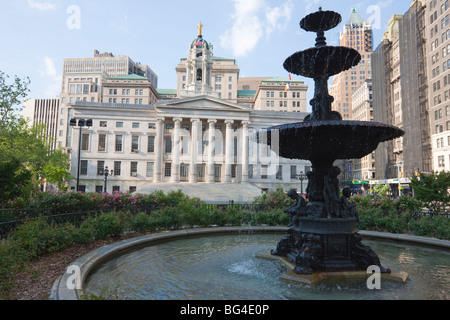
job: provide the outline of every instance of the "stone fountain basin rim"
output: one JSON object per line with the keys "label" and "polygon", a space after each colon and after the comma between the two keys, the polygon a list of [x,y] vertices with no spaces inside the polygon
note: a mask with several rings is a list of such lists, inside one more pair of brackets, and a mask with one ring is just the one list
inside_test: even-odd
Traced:
{"label": "stone fountain basin rim", "polygon": [[[277,227],[263,226],[261,227],[218,227],[191,229],[165,232],[141,236],[136,238],[121,241],[108,245],[103,246],[92,251],[72,262],[68,267],[74,265],[80,268],[81,287],[83,288],[85,280],[94,267],[106,261],[111,257],[133,248],[148,244],[181,239],[190,237],[206,235],[235,234],[279,233],[282,234],[288,232],[288,227]],[[359,231],[358,233],[363,237],[404,242],[450,250],[450,241],[423,237],[372,231]],[[50,296],[50,300],[80,300],[80,296],[83,294],[82,290],[74,289],[68,289],[67,284],[69,279],[74,273],[70,273],[64,272],[61,276],[56,279],[51,289]]]}

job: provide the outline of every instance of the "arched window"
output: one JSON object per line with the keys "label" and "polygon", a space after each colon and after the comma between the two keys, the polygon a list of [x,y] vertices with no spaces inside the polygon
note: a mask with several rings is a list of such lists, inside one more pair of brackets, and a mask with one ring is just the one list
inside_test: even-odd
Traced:
{"label": "arched window", "polygon": [[197,69],[197,73],[196,80],[198,81],[202,81],[202,69],[198,68],[200,69]]}

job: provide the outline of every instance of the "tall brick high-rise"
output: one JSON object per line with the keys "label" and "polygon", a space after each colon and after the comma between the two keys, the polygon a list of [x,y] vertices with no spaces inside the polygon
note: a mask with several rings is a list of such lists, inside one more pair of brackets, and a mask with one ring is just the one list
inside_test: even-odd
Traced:
{"label": "tall brick high-rise", "polygon": [[361,62],[356,66],[346,71],[334,76],[332,84],[330,86],[330,93],[335,99],[332,105],[332,109],[341,113],[344,119],[352,119],[352,95],[360,86],[364,84],[366,79],[371,78],[371,55],[373,48],[373,33],[370,22],[362,18],[357,12],[354,7],[349,19],[345,24],[343,29],[340,34],[340,46],[350,47],[358,51],[361,55]]}

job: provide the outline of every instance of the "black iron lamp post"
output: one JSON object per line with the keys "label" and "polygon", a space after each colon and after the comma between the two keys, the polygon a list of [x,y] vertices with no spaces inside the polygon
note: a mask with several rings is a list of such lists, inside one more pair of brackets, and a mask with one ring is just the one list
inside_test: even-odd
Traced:
{"label": "black iron lamp post", "polygon": [[70,126],[73,127],[77,127],[80,129],[79,132],[78,154],[77,177],[76,191],[79,191],[79,177],[80,173],[81,153],[81,148],[82,132],[82,128],[85,127],[92,127],[92,119],[71,119],[70,122]]}
{"label": "black iron lamp post", "polygon": [[303,181],[307,179],[306,173],[305,175],[302,170],[300,173],[296,175],[296,177],[299,181],[300,179],[301,185],[301,193],[303,196]]}
{"label": "black iron lamp post", "polygon": [[102,191],[107,192],[107,180],[108,176],[113,176],[114,172],[114,170],[113,169],[109,170],[108,166],[106,166],[103,171],[104,177],[104,190]]}

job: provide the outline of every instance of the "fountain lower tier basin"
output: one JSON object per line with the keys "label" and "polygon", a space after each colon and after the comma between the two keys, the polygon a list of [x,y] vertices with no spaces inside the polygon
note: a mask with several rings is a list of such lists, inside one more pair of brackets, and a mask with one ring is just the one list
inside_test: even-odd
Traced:
{"label": "fountain lower tier basin", "polygon": [[265,138],[261,137],[267,132],[267,144],[271,146],[272,151],[285,158],[292,159],[318,160],[329,159],[333,160],[340,159],[352,159],[361,158],[371,153],[378,147],[379,143],[394,139],[404,135],[404,131],[396,127],[389,125],[376,122],[350,121],[340,120],[325,120],[321,121],[308,121],[282,125],[271,127],[258,133],[258,138],[260,141]]}

